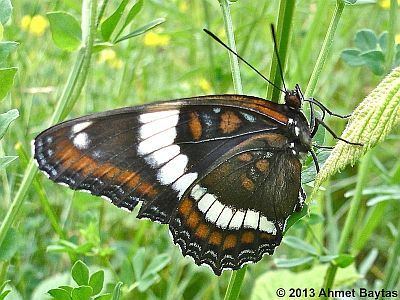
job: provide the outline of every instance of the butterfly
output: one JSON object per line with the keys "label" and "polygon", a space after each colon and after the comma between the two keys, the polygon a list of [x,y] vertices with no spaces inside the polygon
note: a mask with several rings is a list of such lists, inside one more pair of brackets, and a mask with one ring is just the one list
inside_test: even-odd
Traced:
{"label": "butterfly", "polygon": [[[242,95],[214,95],[186,98],[118,109],[77,118],[56,125],[40,133],[34,140],[34,156],[39,168],[53,181],[70,187],[75,190],[85,190],[94,195],[103,197],[118,207],[131,211],[141,202],[137,218],[146,218],[159,223],[168,225],[174,243],[178,245],[183,255],[192,257],[197,265],[208,265],[217,276],[225,269],[237,270],[247,263],[259,261],[265,254],[273,254],[275,249],[281,242],[288,218],[296,211],[301,211],[306,197],[301,185],[301,157],[310,151],[317,163],[312,147],[312,139],[319,125],[327,126],[322,122],[325,112],[335,115],[315,99],[305,99],[297,84],[293,90],[285,90],[285,104],[279,104],[257,97]],[[305,100],[323,110],[323,117],[319,119],[312,115],[310,124],[300,109]]]}

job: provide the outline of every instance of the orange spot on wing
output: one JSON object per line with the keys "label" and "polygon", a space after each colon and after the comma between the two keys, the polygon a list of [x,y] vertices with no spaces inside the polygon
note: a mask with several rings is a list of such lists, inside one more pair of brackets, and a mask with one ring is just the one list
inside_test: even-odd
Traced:
{"label": "orange spot on wing", "polygon": [[254,109],[275,120],[286,125],[288,121],[288,117],[286,116],[282,113],[278,111],[279,107],[275,104],[266,101],[258,100],[256,101],[251,102],[253,103],[245,103],[244,106],[247,107]]}
{"label": "orange spot on wing", "polygon": [[129,171],[122,171],[117,177],[117,181],[121,182],[121,184],[127,184],[129,187],[134,188],[137,186],[140,180],[140,175],[137,174],[137,173]]}
{"label": "orange spot on wing", "polygon": [[202,126],[201,122],[197,113],[193,112],[191,112],[190,115],[189,127],[193,138],[196,140],[198,140],[201,138],[202,134]]}
{"label": "orange spot on wing", "polygon": [[214,245],[218,245],[217,246],[221,244],[222,240],[222,236],[220,232],[216,231],[215,231],[211,233],[209,240],[210,244]]}
{"label": "orange spot on wing", "polygon": [[271,109],[263,107],[264,108],[260,108],[260,111],[264,113],[266,115],[282,123],[287,124],[288,120],[288,117],[281,113]]}
{"label": "orange spot on wing", "polygon": [[209,231],[209,227],[205,224],[200,224],[196,230],[195,234],[198,238],[205,239],[208,235]]}
{"label": "orange spot on wing", "polygon": [[186,221],[190,228],[195,228],[200,221],[200,217],[198,213],[196,211],[192,211]]}
{"label": "orange spot on wing", "polygon": [[142,194],[151,197],[155,197],[158,193],[157,189],[154,188],[152,184],[145,182],[141,182],[139,186],[137,187],[137,191]]}
{"label": "orange spot on wing", "polygon": [[255,186],[254,182],[245,175],[241,175],[240,177],[242,186],[247,190],[249,191],[253,191],[255,190]]}
{"label": "orange spot on wing", "polygon": [[249,153],[243,153],[239,155],[238,158],[239,160],[248,162],[249,161],[252,159],[252,155]]}
{"label": "orange spot on wing", "polygon": [[185,197],[182,201],[179,207],[179,212],[184,216],[188,216],[191,211],[193,206],[193,202],[189,198]]}
{"label": "orange spot on wing", "polygon": [[280,134],[270,133],[272,134],[266,134],[265,137],[266,140],[271,147],[280,148],[284,146],[288,143],[288,141],[286,137]]}
{"label": "orange spot on wing", "polygon": [[263,232],[263,234],[262,232],[260,236],[262,239],[269,240],[274,239],[274,236],[270,234]]}
{"label": "orange spot on wing", "polygon": [[237,242],[237,237],[235,235],[231,234],[230,234],[228,235],[227,235],[224,241],[223,248],[225,249],[234,248],[236,246]]}
{"label": "orange spot on wing", "polygon": [[249,231],[245,231],[242,235],[241,238],[241,242],[246,243],[253,243],[255,238],[255,236],[253,232]]}
{"label": "orange spot on wing", "polygon": [[256,161],[256,167],[260,172],[264,172],[268,170],[269,166],[269,162],[270,161],[263,159]]}
{"label": "orange spot on wing", "polygon": [[220,128],[224,134],[229,134],[237,130],[240,126],[242,122],[238,116],[232,111],[227,111],[221,114],[220,127]]}

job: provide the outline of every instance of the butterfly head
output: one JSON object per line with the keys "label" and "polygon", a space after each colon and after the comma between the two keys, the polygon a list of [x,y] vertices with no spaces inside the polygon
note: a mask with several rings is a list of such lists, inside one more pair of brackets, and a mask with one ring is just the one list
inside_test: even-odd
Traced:
{"label": "butterfly head", "polygon": [[299,85],[297,83],[294,90],[287,90],[285,94],[285,104],[289,106],[290,108],[298,110],[301,108],[303,101],[304,97]]}

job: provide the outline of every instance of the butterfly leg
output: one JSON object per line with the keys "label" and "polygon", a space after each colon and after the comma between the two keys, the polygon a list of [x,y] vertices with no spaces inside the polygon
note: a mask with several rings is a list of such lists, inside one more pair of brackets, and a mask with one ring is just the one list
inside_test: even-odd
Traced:
{"label": "butterfly leg", "polygon": [[325,116],[325,112],[329,114],[331,116],[333,116],[344,119],[347,118],[348,118],[352,115],[350,114],[346,115],[342,115],[335,113],[330,110],[324,105],[320,102],[314,98],[311,98],[303,100],[309,102],[311,105],[311,103],[317,105],[323,112]]}
{"label": "butterfly leg", "polygon": [[[337,136],[333,130],[329,128],[327,124],[326,124],[321,120],[317,118],[315,118],[316,123],[322,125],[334,138],[342,141],[348,144],[359,146],[363,146],[363,144],[354,142],[351,142]],[[318,126],[319,125],[315,126],[318,127]]]}

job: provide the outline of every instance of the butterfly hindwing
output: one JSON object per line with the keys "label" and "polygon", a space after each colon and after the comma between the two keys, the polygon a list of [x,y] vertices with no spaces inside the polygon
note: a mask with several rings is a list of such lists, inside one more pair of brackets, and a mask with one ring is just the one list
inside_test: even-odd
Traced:
{"label": "butterfly hindwing", "polygon": [[177,209],[176,214],[170,223],[170,229],[175,241],[181,248],[183,253],[192,256],[197,264],[208,264],[216,274],[220,274],[223,269],[237,269],[247,262],[255,262],[261,259],[264,254],[272,254],[276,246],[280,244],[287,219],[301,203],[300,174],[301,168],[300,161],[285,148],[287,142],[286,137],[273,133],[257,136],[240,144],[223,156],[222,162],[203,178],[196,182],[185,194]]}

